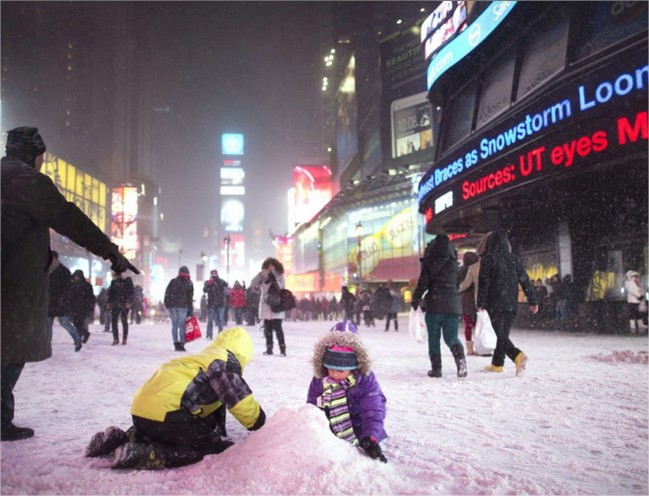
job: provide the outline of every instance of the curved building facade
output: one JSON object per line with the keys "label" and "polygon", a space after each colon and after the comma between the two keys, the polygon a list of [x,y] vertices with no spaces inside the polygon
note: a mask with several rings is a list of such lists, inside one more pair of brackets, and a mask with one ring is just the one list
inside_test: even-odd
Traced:
{"label": "curved building facade", "polygon": [[[524,259],[531,278],[545,280],[554,274],[571,275],[579,290],[579,325],[585,330],[626,331],[624,275],[627,270],[639,271],[647,284],[647,95],[648,87],[647,42],[647,2],[484,2],[489,6],[482,13],[469,13],[467,27],[435,52],[427,63],[428,94],[436,125],[435,160],[420,182],[418,192],[419,212],[425,216],[427,233],[459,234],[458,250],[474,248],[482,234],[497,228],[508,228],[514,251]],[[521,320],[529,313],[519,312]]]}

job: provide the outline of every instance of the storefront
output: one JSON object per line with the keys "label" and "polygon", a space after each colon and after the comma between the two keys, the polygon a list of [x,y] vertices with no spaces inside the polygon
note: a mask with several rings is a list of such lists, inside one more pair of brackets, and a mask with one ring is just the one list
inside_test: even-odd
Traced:
{"label": "storefront", "polygon": [[[533,279],[571,275],[579,289],[579,325],[586,330],[625,331],[624,272],[632,269],[641,273],[647,282],[647,90],[649,86],[647,59],[647,4],[643,2],[532,3],[514,2],[490,2],[490,8],[473,21],[487,27],[487,15],[500,23],[475,43],[473,23],[429,59],[429,98],[439,127],[436,159],[419,184],[419,212],[425,216],[428,233],[462,233],[467,236],[455,242],[459,250],[473,248],[483,234],[496,228],[508,228],[514,251],[523,258]],[[454,63],[440,73],[441,57]],[[519,311],[521,319],[529,314]]]}

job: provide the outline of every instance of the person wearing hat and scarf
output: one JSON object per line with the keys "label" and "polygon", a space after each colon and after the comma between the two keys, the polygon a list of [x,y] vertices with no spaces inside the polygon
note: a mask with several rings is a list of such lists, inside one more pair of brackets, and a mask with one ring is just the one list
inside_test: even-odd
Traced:
{"label": "person wearing hat and scarf", "polygon": [[50,228],[101,258],[111,261],[113,270],[140,272],[119,251],[118,247],[72,202],[67,201],[48,176],[39,172],[46,146],[36,127],[20,127],[7,132],[6,157],[1,159],[1,235],[2,249],[1,291],[2,297],[1,326],[1,388],[2,392],[1,441],[21,440],[33,436],[33,429],[14,426],[14,400],[13,391],[26,362],[36,362],[48,359],[52,355],[51,340],[47,324],[48,302],[48,272],[52,259],[50,248]]}
{"label": "person wearing hat and scarf", "polygon": [[185,266],[181,266],[179,270],[178,276],[170,281],[166,289],[164,297],[164,305],[169,311],[171,323],[171,332],[174,345],[175,351],[186,351],[184,347],[185,343],[185,322],[187,317],[193,314],[193,298],[194,288],[190,276],[189,269]]}
{"label": "person wearing hat and scarf", "polygon": [[352,322],[344,321],[336,323],[331,331],[319,339],[315,346],[312,361],[314,375],[308,389],[307,402],[323,410],[327,416],[332,432],[339,438],[361,447],[371,458],[387,462],[379,444],[387,435],[384,429],[384,421],[386,414],[386,399],[371,367],[371,361],[367,350],[358,336],[356,327]]}

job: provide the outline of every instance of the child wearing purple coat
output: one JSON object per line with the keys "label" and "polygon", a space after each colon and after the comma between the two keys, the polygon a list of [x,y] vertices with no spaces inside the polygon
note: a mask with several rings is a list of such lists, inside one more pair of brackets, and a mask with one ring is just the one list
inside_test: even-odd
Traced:
{"label": "child wearing purple coat", "polygon": [[387,437],[383,425],[386,413],[386,399],[374,374],[371,370],[371,361],[353,323],[346,321],[335,324],[331,331],[318,340],[315,346],[312,362],[315,371],[308,390],[307,402],[321,408],[327,416],[332,431],[336,436],[364,449],[371,458],[387,462],[378,443]]}

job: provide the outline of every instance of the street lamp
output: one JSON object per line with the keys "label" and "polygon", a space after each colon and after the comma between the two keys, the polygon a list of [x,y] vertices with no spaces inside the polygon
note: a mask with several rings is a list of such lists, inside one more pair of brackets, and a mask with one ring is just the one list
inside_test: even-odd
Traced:
{"label": "street lamp", "polygon": [[230,238],[229,234],[224,237],[223,242],[225,243],[226,247],[226,281],[229,285],[229,276],[230,262],[230,258],[229,254],[231,238]]}
{"label": "street lamp", "polygon": [[357,260],[359,279],[359,287],[362,283],[363,278],[362,269],[362,257],[361,242],[363,233],[363,229],[362,222],[359,220],[355,227],[355,230],[357,238]]}

